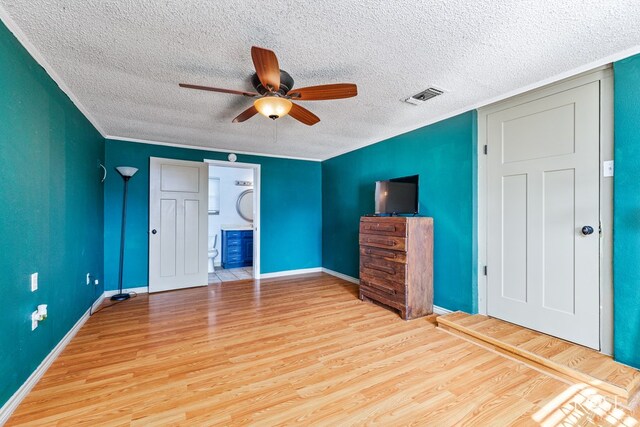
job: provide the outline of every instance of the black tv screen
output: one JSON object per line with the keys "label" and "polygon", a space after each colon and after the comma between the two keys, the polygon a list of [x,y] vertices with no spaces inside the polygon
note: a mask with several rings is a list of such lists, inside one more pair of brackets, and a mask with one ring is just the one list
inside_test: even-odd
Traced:
{"label": "black tv screen", "polygon": [[384,181],[377,181],[375,191],[375,214],[418,214],[418,175],[408,176],[409,177],[396,178]]}

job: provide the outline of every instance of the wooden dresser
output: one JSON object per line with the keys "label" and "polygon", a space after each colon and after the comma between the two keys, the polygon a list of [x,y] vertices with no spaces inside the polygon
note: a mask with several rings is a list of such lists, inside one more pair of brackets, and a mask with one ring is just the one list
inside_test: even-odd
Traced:
{"label": "wooden dresser", "polygon": [[361,300],[375,301],[399,311],[403,319],[408,320],[433,313],[433,218],[421,217],[362,217],[360,221],[359,237],[360,251],[360,280],[359,295]]}

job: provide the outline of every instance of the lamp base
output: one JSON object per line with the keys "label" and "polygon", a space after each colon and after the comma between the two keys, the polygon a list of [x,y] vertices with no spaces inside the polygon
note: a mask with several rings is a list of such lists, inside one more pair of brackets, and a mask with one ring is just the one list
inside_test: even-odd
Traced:
{"label": "lamp base", "polygon": [[112,295],[110,299],[113,301],[121,301],[126,300],[130,298],[130,294],[128,293],[119,293],[119,294]]}

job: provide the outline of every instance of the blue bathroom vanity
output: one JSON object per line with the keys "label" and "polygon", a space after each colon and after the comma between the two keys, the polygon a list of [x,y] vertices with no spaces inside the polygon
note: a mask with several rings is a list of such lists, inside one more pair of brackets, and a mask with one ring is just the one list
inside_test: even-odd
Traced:
{"label": "blue bathroom vanity", "polygon": [[222,268],[226,269],[251,266],[253,265],[253,229],[228,229],[222,228]]}

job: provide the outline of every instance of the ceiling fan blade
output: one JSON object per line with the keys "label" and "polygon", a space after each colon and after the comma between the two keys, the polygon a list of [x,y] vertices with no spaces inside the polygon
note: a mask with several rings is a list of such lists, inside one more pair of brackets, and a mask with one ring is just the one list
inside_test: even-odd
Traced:
{"label": "ceiling fan blade", "polygon": [[251,47],[251,54],[256,72],[260,81],[265,88],[270,88],[274,91],[278,91],[280,87],[280,70],[277,58],[273,51],[255,46]]}
{"label": "ceiling fan blade", "polygon": [[251,107],[244,111],[236,117],[234,118],[232,122],[235,123],[243,122],[254,116],[254,115],[258,113],[258,110],[253,106],[251,106]]}
{"label": "ceiling fan blade", "polygon": [[286,94],[297,100],[325,100],[349,98],[357,95],[357,87],[355,84],[347,83],[341,83],[337,84],[330,84],[293,89]]}
{"label": "ceiling fan blade", "polygon": [[289,115],[295,119],[307,125],[311,126],[319,122],[320,120],[316,115],[312,113],[308,110],[292,102],[292,107],[290,111],[289,110]]}
{"label": "ceiling fan blade", "polygon": [[226,93],[230,94],[243,95],[249,97],[256,97],[260,96],[258,93],[242,91],[233,90],[204,86],[190,84],[180,83],[179,86],[183,88],[187,88],[192,89],[208,91]]}

